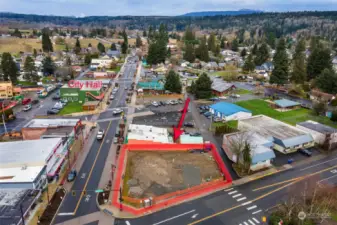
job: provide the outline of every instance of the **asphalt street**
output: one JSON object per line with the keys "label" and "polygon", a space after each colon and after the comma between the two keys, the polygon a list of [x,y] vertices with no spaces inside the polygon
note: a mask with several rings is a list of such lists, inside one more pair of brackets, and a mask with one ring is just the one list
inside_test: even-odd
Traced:
{"label": "asphalt street", "polygon": [[[117,224],[138,225],[178,225],[188,224],[192,225],[196,224],[219,225],[255,225],[262,224],[262,216],[267,216],[269,209],[280,203],[284,200],[287,200],[290,194],[296,194],[296,191],[302,191],[303,187],[322,183],[336,185],[337,179],[337,154],[333,154],[323,159],[297,166],[291,169],[272,175],[238,186],[233,186],[225,190],[220,191],[205,197],[181,204],[156,213],[132,220],[118,220]],[[302,180],[303,176],[310,176]]]}
{"label": "asphalt street", "polygon": [[[96,195],[95,191],[98,187],[100,180],[109,151],[110,150],[119,120],[112,120],[114,121],[101,122],[99,123],[100,129],[105,129],[105,135],[102,141],[95,140],[89,151],[87,156],[73,184],[71,193],[67,193],[65,197],[54,221],[54,224],[59,223],[95,212],[99,211],[96,202]],[[131,84],[126,82],[121,84],[119,89],[115,96],[115,98],[110,104],[109,109],[126,106],[125,103],[127,90],[126,92],[124,84],[129,88]],[[132,78],[136,70],[136,64],[127,64],[124,69],[123,78]],[[110,109],[106,112],[100,114],[99,119],[106,119],[114,117]],[[76,194],[75,196],[71,195],[73,190]],[[83,190],[87,191],[84,196]]]}

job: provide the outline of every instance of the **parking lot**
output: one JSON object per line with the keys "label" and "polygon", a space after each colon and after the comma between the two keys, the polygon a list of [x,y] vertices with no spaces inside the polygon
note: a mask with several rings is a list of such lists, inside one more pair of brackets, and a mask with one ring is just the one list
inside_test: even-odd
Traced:
{"label": "parking lot", "polygon": [[[295,163],[304,160],[305,160],[311,157],[309,157],[300,153],[301,152],[297,152],[286,154],[281,153],[275,150],[274,151],[276,157],[273,161],[272,164],[275,166],[281,166],[288,163],[288,160],[292,160]],[[312,152],[312,157],[319,155],[320,153],[318,149],[314,147],[310,148],[307,149],[311,152]]]}

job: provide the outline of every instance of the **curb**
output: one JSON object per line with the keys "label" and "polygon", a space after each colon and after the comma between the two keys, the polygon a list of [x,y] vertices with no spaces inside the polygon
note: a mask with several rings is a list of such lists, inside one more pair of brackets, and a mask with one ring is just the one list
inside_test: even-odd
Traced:
{"label": "curb", "polygon": [[58,213],[60,208],[62,205],[66,195],[68,194],[68,191],[64,188],[63,187],[59,189],[64,189],[62,190],[66,193],[65,194],[61,202],[60,203],[59,207],[58,207],[56,212],[55,213],[52,220],[51,221],[50,225],[51,223],[51,225],[54,224],[54,221]]}

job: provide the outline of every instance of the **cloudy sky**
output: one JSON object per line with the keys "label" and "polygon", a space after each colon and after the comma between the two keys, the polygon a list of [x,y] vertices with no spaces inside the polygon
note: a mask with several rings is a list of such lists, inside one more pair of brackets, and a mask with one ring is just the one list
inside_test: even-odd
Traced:
{"label": "cloudy sky", "polygon": [[243,8],[256,9],[267,11],[292,11],[315,10],[337,10],[337,0],[250,0],[166,0],[0,0],[0,12],[7,12],[24,13],[50,15],[75,16],[108,15],[110,16],[127,15],[180,15],[188,12],[201,11],[213,11],[238,10]]}

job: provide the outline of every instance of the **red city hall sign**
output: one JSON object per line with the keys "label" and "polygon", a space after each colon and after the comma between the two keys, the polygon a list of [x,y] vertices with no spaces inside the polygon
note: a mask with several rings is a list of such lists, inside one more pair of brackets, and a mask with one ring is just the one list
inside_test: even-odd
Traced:
{"label": "red city hall sign", "polygon": [[74,80],[70,80],[68,83],[68,87],[73,88],[77,88],[82,89],[83,87],[90,88],[99,89],[97,88],[102,88],[103,84],[102,85],[102,81],[84,81]]}

